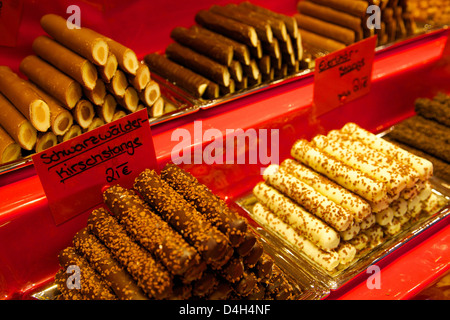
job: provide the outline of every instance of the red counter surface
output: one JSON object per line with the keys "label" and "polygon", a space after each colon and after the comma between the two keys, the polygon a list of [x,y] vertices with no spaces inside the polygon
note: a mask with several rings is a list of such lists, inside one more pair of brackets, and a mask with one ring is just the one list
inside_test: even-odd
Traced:
{"label": "red counter surface", "polygon": [[[178,141],[173,141],[172,134],[175,129],[187,129],[194,137],[194,120],[202,120],[203,131],[210,128],[218,129],[225,135],[226,129],[279,129],[280,136],[278,149],[280,160],[289,157],[289,150],[295,140],[301,137],[308,139],[317,134],[342,127],[345,123],[352,121],[373,132],[377,132],[413,114],[414,100],[419,97],[431,97],[439,91],[450,92],[450,55],[442,56],[448,37],[448,30],[442,30],[376,53],[370,94],[314,119],[312,111],[313,76],[309,75],[237,100],[165,123],[153,125],[152,129],[158,164],[162,166],[171,159],[171,152]],[[59,226],[54,224],[43,189],[33,167],[29,167],[0,176],[0,298],[5,299],[16,299],[27,298],[29,294],[51,280],[58,267],[57,255],[60,250],[70,245],[73,235],[85,225],[89,212],[85,212]],[[354,299],[363,298],[409,298],[446,269],[450,262],[446,245],[449,241],[450,229],[447,218],[432,229],[420,235],[399,250],[382,261],[383,291],[368,292],[365,283],[366,275],[362,274],[336,292],[331,293],[330,298]],[[193,16],[198,9],[211,5],[211,0],[184,4],[180,1],[172,1],[159,4],[148,3],[139,7],[136,0],[128,6],[115,6],[115,24],[100,19],[92,26],[101,32],[109,28],[119,41],[123,40],[141,56],[153,48],[161,49],[169,39],[167,34],[173,25],[193,24]],[[255,183],[261,180],[260,165],[199,165],[182,165],[219,195],[231,201],[251,190]],[[44,12],[54,12],[65,8],[66,3],[60,2],[56,7],[44,6],[40,8],[35,2],[29,2],[24,8],[20,44],[22,54],[30,49],[31,41],[42,31],[37,29],[36,19]],[[280,12],[291,13],[295,12],[295,1],[280,1],[275,4],[268,1],[254,1]],[[7,56],[16,49],[0,48],[0,64],[18,65],[21,56]],[[423,261],[425,252],[431,252],[432,258],[414,268],[409,268],[411,261]],[[192,141],[195,148],[204,148],[208,141]],[[120,25],[129,32],[133,25],[135,31],[124,38]],[[149,31],[149,25],[158,27],[157,32]],[[81,6],[94,6],[89,2],[79,2]],[[403,285],[398,287],[398,278],[401,274]],[[161,10],[152,11],[147,5]],[[215,1],[215,3],[227,3],[231,1]],[[144,47],[142,39],[148,39]],[[146,37],[141,36],[145,30]]]}

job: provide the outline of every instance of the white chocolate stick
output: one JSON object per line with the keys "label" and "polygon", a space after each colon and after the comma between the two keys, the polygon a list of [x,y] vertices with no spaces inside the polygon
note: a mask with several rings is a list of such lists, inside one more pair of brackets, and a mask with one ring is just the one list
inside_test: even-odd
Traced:
{"label": "white chocolate stick", "polygon": [[300,235],[290,226],[284,222],[266,207],[260,203],[257,203],[253,208],[253,218],[264,227],[277,234],[291,244],[300,251],[304,253],[305,255],[328,271],[332,271],[339,265],[339,255],[334,251],[327,252],[319,248],[304,237]]}
{"label": "white chocolate stick", "polygon": [[354,192],[369,201],[376,202],[385,199],[387,196],[387,190],[383,184],[368,177],[358,171],[333,158],[328,156],[303,139],[301,139],[295,143],[291,150],[291,155],[299,161],[309,166],[315,170],[325,175],[342,186]]}
{"label": "white chocolate stick", "polygon": [[275,189],[264,183],[259,183],[254,187],[253,192],[257,199],[277,215],[282,220],[289,224],[295,229],[299,230],[299,232],[323,250],[331,250],[336,248],[340,241],[340,235],[333,229],[315,216],[304,210],[287,197],[283,195]]}
{"label": "white chocolate stick", "polygon": [[391,143],[360,127],[354,123],[348,123],[340,130],[353,136],[367,145],[392,157],[410,166],[418,172],[421,180],[426,181],[433,173],[433,166],[431,162],[412,154],[405,150],[398,147]]}
{"label": "white chocolate stick", "polygon": [[325,196],[333,201],[337,204],[342,206],[353,214],[355,222],[359,223],[372,213],[370,204],[358,196],[309,168],[292,159],[286,159],[281,163],[280,167],[286,170],[290,174],[306,183]]}
{"label": "white chocolate stick", "polygon": [[292,199],[312,214],[320,218],[332,227],[338,231],[344,231],[348,229],[353,221],[353,217],[346,209],[330,200],[302,181],[289,174],[282,168],[277,165],[270,165],[264,172],[263,176],[266,183]]}

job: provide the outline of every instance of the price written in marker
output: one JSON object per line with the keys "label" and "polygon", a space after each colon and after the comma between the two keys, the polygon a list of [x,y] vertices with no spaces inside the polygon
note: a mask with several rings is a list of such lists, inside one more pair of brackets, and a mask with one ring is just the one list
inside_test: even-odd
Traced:
{"label": "price written in marker", "polygon": [[147,114],[147,110],[142,110],[103,126],[36,154],[32,158],[47,197],[55,223],[59,224],[102,203],[102,190],[109,185],[118,184],[127,188],[132,187],[134,177],[146,168],[156,168],[157,162]]}
{"label": "price written in marker", "polygon": [[314,95],[313,99],[315,116],[319,116],[332,110],[344,104],[354,100],[370,92],[372,71],[377,36],[374,36],[358,42],[343,49],[317,59],[316,64],[314,78]]}

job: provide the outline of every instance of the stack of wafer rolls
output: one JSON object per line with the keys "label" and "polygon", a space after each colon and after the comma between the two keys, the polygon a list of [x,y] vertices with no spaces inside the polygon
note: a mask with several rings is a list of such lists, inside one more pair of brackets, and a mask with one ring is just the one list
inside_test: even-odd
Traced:
{"label": "stack of wafer rolls", "polygon": [[[103,192],[104,205],[93,210],[85,227],[74,235],[72,245],[60,252],[60,269],[55,276],[55,281],[61,293],[61,299],[163,299],[294,299],[302,290],[289,282],[285,274],[265,251],[259,239],[248,226],[247,222],[189,173],[173,164],[167,164],[160,175],[149,169],[143,171],[136,177],[133,190],[117,185],[109,186]],[[71,276],[69,265],[82,269],[81,286],[88,284],[97,291],[92,293],[67,287],[66,279]]]}
{"label": "stack of wafer rolls", "polygon": [[302,66],[303,54],[302,41],[296,19],[245,1],[239,4],[213,5],[207,9],[201,10],[195,15],[195,24],[190,27],[177,27],[172,30],[170,35],[173,42],[168,45],[162,53],[152,53],[147,55],[144,60],[148,65],[152,73],[178,86],[196,99],[213,99],[258,85],[264,82],[285,77],[298,72]]}
{"label": "stack of wafer rolls", "polygon": [[292,147],[291,152],[292,159],[286,159],[279,165],[272,164],[264,171],[263,180],[252,189],[257,202],[252,209],[252,217],[264,227],[278,235],[316,264],[331,273],[359,259],[365,252],[384,241],[387,237],[397,234],[410,222],[418,218],[422,213],[431,214],[442,205],[432,191],[429,179],[434,171],[432,163],[400,148],[353,123],[348,123],[339,130],[332,130],[326,135],[317,135],[309,141],[300,138]]}
{"label": "stack of wafer rolls", "polygon": [[[393,0],[385,0],[381,1],[375,0],[302,0],[297,2],[297,9],[298,13],[294,15],[297,21],[304,43],[308,46],[313,48],[325,50],[330,52],[338,50],[363,39],[376,34],[378,35],[378,44],[382,45],[405,37],[414,34],[416,29],[414,21],[404,1]],[[369,20],[375,22],[373,14],[377,13],[368,6],[377,5],[381,14],[379,27],[375,28],[369,27],[367,23]]]}
{"label": "stack of wafer rolls", "polygon": [[418,98],[415,102],[415,115],[395,125],[385,137],[389,141],[402,147],[410,152],[428,160],[433,163],[433,172],[435,176],[445,181],[450,181],[450,99],[448,95],[443,93],[439,93],[431,99],[425,98]]}

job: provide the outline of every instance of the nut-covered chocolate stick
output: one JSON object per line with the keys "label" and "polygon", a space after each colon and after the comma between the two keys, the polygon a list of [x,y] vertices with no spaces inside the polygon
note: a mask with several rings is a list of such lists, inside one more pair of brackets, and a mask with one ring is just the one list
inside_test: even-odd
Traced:
{"label": "nut-covered chocolate stick", "polygon": [[172,279],[168,271],[143,248],[133,241],[119,222],[104,208],[100,208],[92,211],[87,224],[88,230],[100,239],[109,249],[120,263],[125,266],[128,272],[132,275],[134,279],[147,295],[156,299],[163,299],[169,297],[172,292]]}
{"label": "nut-covered chocolate stick", "polygon": [[98,77],[97,69],[90,61],[50,38],[46,36],[39,36],[34,41],[32,45],[33,51],[41,58],[46,61],[78,82],[89,89],[93,89],[93,88]]}
{"label": "nut-covered chocolate stick", "polygon": [[[228,252],[230,248],[227,237],[221,233],[218,229],[209,222],[190,204],[179,194],[164,181],[152,170],[147,169],[140,173],[135,180],[134,187],[146,201],[157,211],[175,228],[182,234],[188,242],[196,248],[206,262],[211,263],[221,260]],[[228,261],[223,260],[223,265]]]}
{"label": "nut-covered chocolate stick", "polygon": [[229,86],[230,73],[226,66],[219,63],[195,51],[176,42],[173,42],[167,46],[165,52],[167,57],[173,61],[200,74],[209,79],[225,87]]}
{"label": "nut-covered chocolate stick", "polygon": [[20,71],[27,76],[29,80],[35,83],[49,94],[54,97],[63,104],[66,108],[71,109],[73,108],[82,95],[82,89],[80,84],[53,66],[33,54],[23,59],[20,65]]}
{"label": "nut-covered chocolate stick", "polygon": [[159,75],[169,81],[176,84],[181,88],[185,90],[199,99],[204,93],[208,84],[208,80],[192,71],[177,64],[171,61],[165,57],[157,53],[153,53],[145,56],[145,62],[149,67],[151,72]]}
{"label": "nut-covered chocolate stick", "polygon": [[33,88],[45,101],[48,105],[50,109],[51,120],[51,129],[55,135],[64,135],[69,129],[73,123],[73,117],[70,111],[65,108],[53,97],[48,94],[36,85],[35,83],[29,82]]}
{"label": "nut-covered chocolate stick", "polygon": [[182,277],[184,281],[188,282],[199,279],[206,267],[197,251],[178,233],[168,223],[155,213],[151,209],[134,191],[116,185],[110,187],[104,191],[103,198],[105,203],[111,211],[127,229],[128,233],[162,262],[171,273]]}
{"label": "nut-covered chocolate stick", "polygon": [[84,99],[80,99],[82,100],[79,100],[75,107],[72,111],[75,122],[83,129],[87,129],[92,122],[95,115],[94,107],[90,101]]}
{"label": "nut-covered chocolate stick", "polygon": [[165,181],[188,201],[195,206],[200,213],[204,214],[207,219],[221,231],[229,237],[232,246],[239,246],[244,239],[247,228],[246,221],[230,209],[224,201],[217,196],[209,189],[205,185],[200,183],[195,177],[174,164],[168,163],[161,172],[161,176]]}
{"label": "nut-covered chocolate stick", "polygon": [[243,64],[250,64],[250,51],[248,46],[218,33],[207,29],[197,25],[194,25],[188,29],[216,39],[223,43],[227,44],[233,48],[233,59],[237,60]]}
{"label": "nut-covered chocolate stick", "polygon": [[96,270],[102,277],[105,281],[112,289],[119,299],[124,300],[148,300],[148,298],[143,292],[141,288],[139,288],[130,275],[118,262],[113,256],[106,246],[95,236],[87,230],[87,227],[77,232],[73,239],[73,244],[77,251],[83,254],[89,262],[92,268]]}
{"label": "nut-covered chocolate stick", "polygon": [[2,164],[19,159],[21,156],[21,149],[20,145],[16,143],[6,131],[0,126],[0,164]]}
{"label": "nut-covered chocolate stick", "polygon": [[108,45],[104,38],[98,35],[98,34],[87,28],[82,28],[78,29],[75,25],[71,29],[67,27],[68,21],[60,16],[53,14],[47,14],[41,18],[40,22],[43,29],[54,39],[97,65],[105,65],[108,57],[109,49]]}
{"label": "nut-covered chocolate stick", "polygon": [[195,17],[195,21],[199,24],[207,28],[222,34],[247,45],[253,47],[257,46],[258,36],[254,28],[248,25],[239,22],[214,13],[206,10],[200,10]]}
{"label": "nut-covered chocolate stick", "polygon": [[270,25],[265,21],[254,18],[238,10],[237,5],[230,5],[224,6],[214,5],[209,8],[210,11],[223,16],[237,21],[251,26],[255,29],[259,39],[264,41],[271,42],[273,39],[273,33]]}
{"label": "nut-covered chocolate stick", "polygon": [[172,30],[170,35],[172,39],[181,44],[192,49],[199,53],[204,55],[224,65],[229,66],[233,58],[234,54],[233,48],[227,43],[223,42],[216,38],[207,36],[201,32],[197,32],[193,30],[182,27],[177,27]]}
{"label": "nut-covered chocolate stick", "polygon": [[58,143],[57,138],[57,136],[51,131],[49,131],[45,133],[39,132],[37,137],[37,141],[35,147],[36,154],[44,150],[54,146]]}
{"label": "nut-covered chocolate stick", "polygon": [[37,134],[36,130],[32,125],[10,102],[4,95],[0,93],[0,126],[2,126],[13,140],[19,144],[21,148],[27,150],[31,150],[34,148],[37,138]]}
{"label": "nut-covered chocolate stick", "polygon": [[[95,300],[115,300],[117,298],[109,287],[105,282],[94,270],[89,264],[89,262],[80,254],[76,251],[74,247],[67,247],[60,252],[58,256],[60,266],[63,268],[64,273],[67,273],[69,266],[79,268],[81,279],[79,279],[80,283],[80,288],[70,288],[69,290],[79,291],[81,294],[86,295],[88,299]],[[75,275],[74,273],[70,273],[69,269],[69,275]],[[76,268],[71,272],[76,272]]]}
{"label": "nut-covered chocolate stick", "polygon": [[11,103],[15,107],[25,116],[38,131],[45,132],[50,128],[50,109],[46,102],[35,92],[29,84],[29,82],[21,78],[8,67],[4,66],[0,66],[0,91]]}

